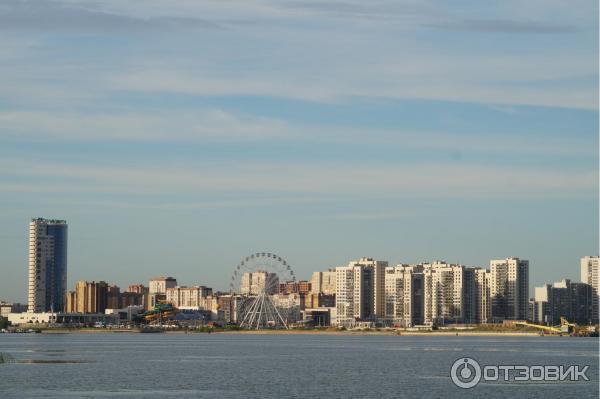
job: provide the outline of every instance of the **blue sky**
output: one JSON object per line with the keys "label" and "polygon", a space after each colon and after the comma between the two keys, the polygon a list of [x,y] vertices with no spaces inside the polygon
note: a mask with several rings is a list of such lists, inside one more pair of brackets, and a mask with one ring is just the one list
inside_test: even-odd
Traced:
{"label": "blue sky", "polygon": [[365,255],[395,263],[440,260],[487,267],[490,259],[517,256],[531,260],[531,286],[564,278],[578,279],[578,257],[598,253],[598,4],[590,1],[379,1],[375,2],[263,1],[8,1],[0,3],[0,299],[25,301],[28,221],[32,217],[66,218],[69,223],[69,286],[79,279],[112,281],[124,286],[164,274],[174,275],[183,285],[206,284],[224,290],[234,267],[248,252],[273,251],[287,259],[300,278]]}

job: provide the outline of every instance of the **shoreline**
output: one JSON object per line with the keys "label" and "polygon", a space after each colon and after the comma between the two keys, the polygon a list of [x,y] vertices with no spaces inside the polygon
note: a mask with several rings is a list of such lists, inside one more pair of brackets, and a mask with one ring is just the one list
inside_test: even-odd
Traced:
{"label": "shoreline", "polygon": [[429,337],[433,336],[480,337],[554,337],[559,335],[541,335],[536,332],[526,332],[508,331],[504,332],[492,331],[488,332],[484,331],[325,331],[303,330],[240,330],[203,332],[179,330],[171,331],[167,330],[163,331],[159,331],[143,332],[139,330],[110,330],[100,329],[96,330],[88,329],[49,329],[40,331],[44,334],[108,334],[112,333],[117,334],[142,334],[146,333],[159,334],[227,334],[243,335],[245,334],[256,335],[322,335],[345,336],[408,336],[413,337],[418,336]]}

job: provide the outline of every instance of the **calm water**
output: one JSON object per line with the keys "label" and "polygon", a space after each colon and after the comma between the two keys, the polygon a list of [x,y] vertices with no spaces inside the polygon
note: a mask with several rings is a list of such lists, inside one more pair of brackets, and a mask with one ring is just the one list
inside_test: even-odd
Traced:
{"label": "calm water", "polygon": [[[440,337],[293,335],[191,334],[107,334],[0,334],[0,352],[8,353],[18,360],[35,360],[81,361],[85,363],[30,364],[22,363],[0,364],[0,398],[122,397],[153,398],[169,397],[218,398],[422,398],[450,398],[469,397],[492,398],[522,397],[557,398],[598,398],[598,340],[580,338]],[[473,389],[463,390],[453,386],[448,373],[455,359],[469,355],[484,364],[590,364],[590,382],[576,383],[483,383]]]}

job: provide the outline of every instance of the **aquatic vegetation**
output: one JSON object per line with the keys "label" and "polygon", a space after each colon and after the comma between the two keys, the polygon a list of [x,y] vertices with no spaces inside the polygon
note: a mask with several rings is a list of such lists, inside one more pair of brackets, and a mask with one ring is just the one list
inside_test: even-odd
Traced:
{"label": "aquatic vegetation", "polygon": [[14,357],[9,354],[0,352],[0,364],[7,363],[14,363],[15,361]]}

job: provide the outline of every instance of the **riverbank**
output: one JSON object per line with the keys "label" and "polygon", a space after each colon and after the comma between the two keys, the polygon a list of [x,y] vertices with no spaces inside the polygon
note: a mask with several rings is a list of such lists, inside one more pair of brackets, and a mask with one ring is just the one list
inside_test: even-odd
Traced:
{"label": "riverbank", "polygon": [[335,329],[319,330],[289,329],[291,330],[225,330],[217,329],[205,331],[187,330],[151,330],[147,331],[140,329],[98,329],[94,328],[72,329],[67,329],[56,328],[40,330],[42,334],[96,334],[115,333],[124,334],[153,333],[176,334],[199,334],[203,333],[222,334],[232,334],[241,335],[245,334],[256,335],[323,335],[356,336],[377,336],[381,335],[388,336],[459,336],[463,337],[476,336],[499,336],[522,337],[540,336],[538,332],[522,331],[471,331],[467,330],[453,331],[414,331],[392,330],[339,330]]}

